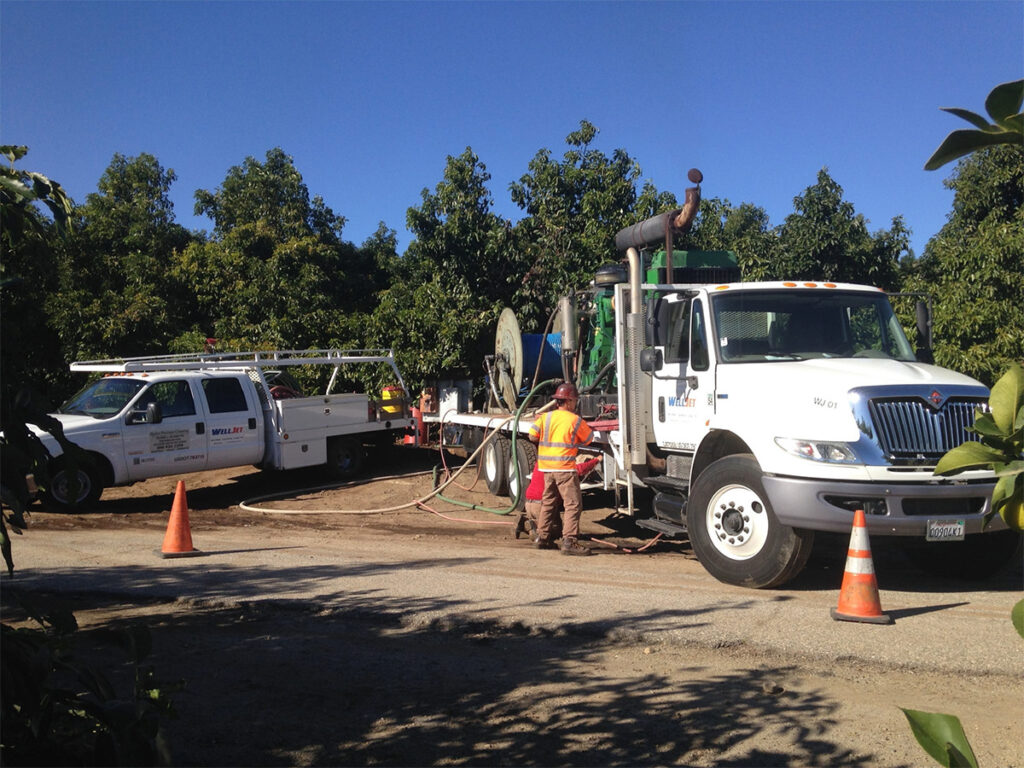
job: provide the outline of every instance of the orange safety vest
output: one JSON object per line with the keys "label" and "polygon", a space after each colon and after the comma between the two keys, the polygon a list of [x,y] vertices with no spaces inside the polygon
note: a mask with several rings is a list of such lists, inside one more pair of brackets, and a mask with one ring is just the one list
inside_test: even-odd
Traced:
{"label": "orange safety vest", "polygon": [[569,411],[557,410],[540,417],[531,427],[529,437],[538,443],[538,453],[537,468],[541,471],[556,471],[575,470],[578,447],[589,444],[593,435],[592,429],[580,416]]}

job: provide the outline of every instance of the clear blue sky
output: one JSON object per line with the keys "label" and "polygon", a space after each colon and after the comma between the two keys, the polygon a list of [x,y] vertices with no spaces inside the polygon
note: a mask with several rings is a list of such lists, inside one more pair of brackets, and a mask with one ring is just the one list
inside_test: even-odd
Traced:
{"label": "clear blue sky", "polygon": [[39,2],[1,0],[0,16],[0,142],[31,147],[21,166],[58,179],[77,202],[84,202],[115,154],[150,153],[178,175],[171,194],[178,222],[192,229],[212,229],[212,221],[193,216],[194,191],[219,187],[229,168],[278,145],[293,158],[310,191],[348,221],[343,236],[359,245],[384,221],[406,246],[405,211],[441,180],[446,158],[471,146],[489,170],[496,212],[516,221],[521,213],[509,200],[508,185],[526,172],[529,161],[543,147],[562,157],[565,137],[585,118],[601,129],[594,145],[605,152],[625,148],[659,189],[682,195],[689,166],[704,170],[703,195],[763,206],[775,225],[793,211],[793,202],[825,166],[875,232],[903,214],[918,256],[949,215],[953,196],[942,184],[953,167],[926,173],[921,167],[949,131],[968,125],[938,108],[953,105],[984,113],[984,98],[993,86],[1024,75],[1024,4],[1018,0],[951,2],[303,2]]}

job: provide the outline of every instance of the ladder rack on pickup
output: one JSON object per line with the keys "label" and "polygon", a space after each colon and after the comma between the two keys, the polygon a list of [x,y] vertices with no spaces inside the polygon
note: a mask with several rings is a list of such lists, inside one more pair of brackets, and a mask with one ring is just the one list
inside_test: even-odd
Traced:
{"label": "ladder rack on pickup", "polygon": [[392,349],[358,350],[319,349],[281,350],[198,354],[188,353],[72,362],[69,370],[89,372],[122,372],[191,371],[214,370],[275,369],[287,366],[312,365],[329,365],[335,368],[327,391],[330,392],[340,367],[345,365],[378,363],[389,366],[394,375],[396,383],[405,391],[406,387],[397,366]]}

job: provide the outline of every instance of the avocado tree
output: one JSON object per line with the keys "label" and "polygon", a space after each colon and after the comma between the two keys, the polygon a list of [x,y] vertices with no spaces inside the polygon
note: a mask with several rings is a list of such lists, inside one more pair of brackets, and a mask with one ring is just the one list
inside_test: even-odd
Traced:
{"label": "avocado tree", "polygon": [[[48,357],[60,349],[42,308],[56,285],[54,241],[66,232],[73,204],[58,183],[37,172],[27,171],[14,167],[29,151],[26,146],[0,146],[0,152],[10,165],[0,166],[0,241],[4,255],[0,268],[0,312],[3,316],[0,361],[0,497],[5,508],[0,516],[0,550],[9,571],[13,572],[13,561],[8,531],[24,528],[23,513],[33,491],[26,476],[36,475],[45,483],[46,451],[26,425],[35,423],[56,431],[59,440],[63,440],[59,425],[46,418],[39,407],[40,393],[30,387],[30,382],[42,380],[53,362]],[[39,351],[40,343],[53,346]]]}

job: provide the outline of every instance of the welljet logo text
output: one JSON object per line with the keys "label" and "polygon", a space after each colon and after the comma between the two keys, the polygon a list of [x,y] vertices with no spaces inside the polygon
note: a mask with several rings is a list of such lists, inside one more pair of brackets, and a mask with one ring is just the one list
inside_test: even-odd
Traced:
{"label": "welljet logo text", "polygon": [[212,436],[220,436],[237,434],[244,432],[244,428],[240,426],[235,427],[213,428],[211,431]]}

